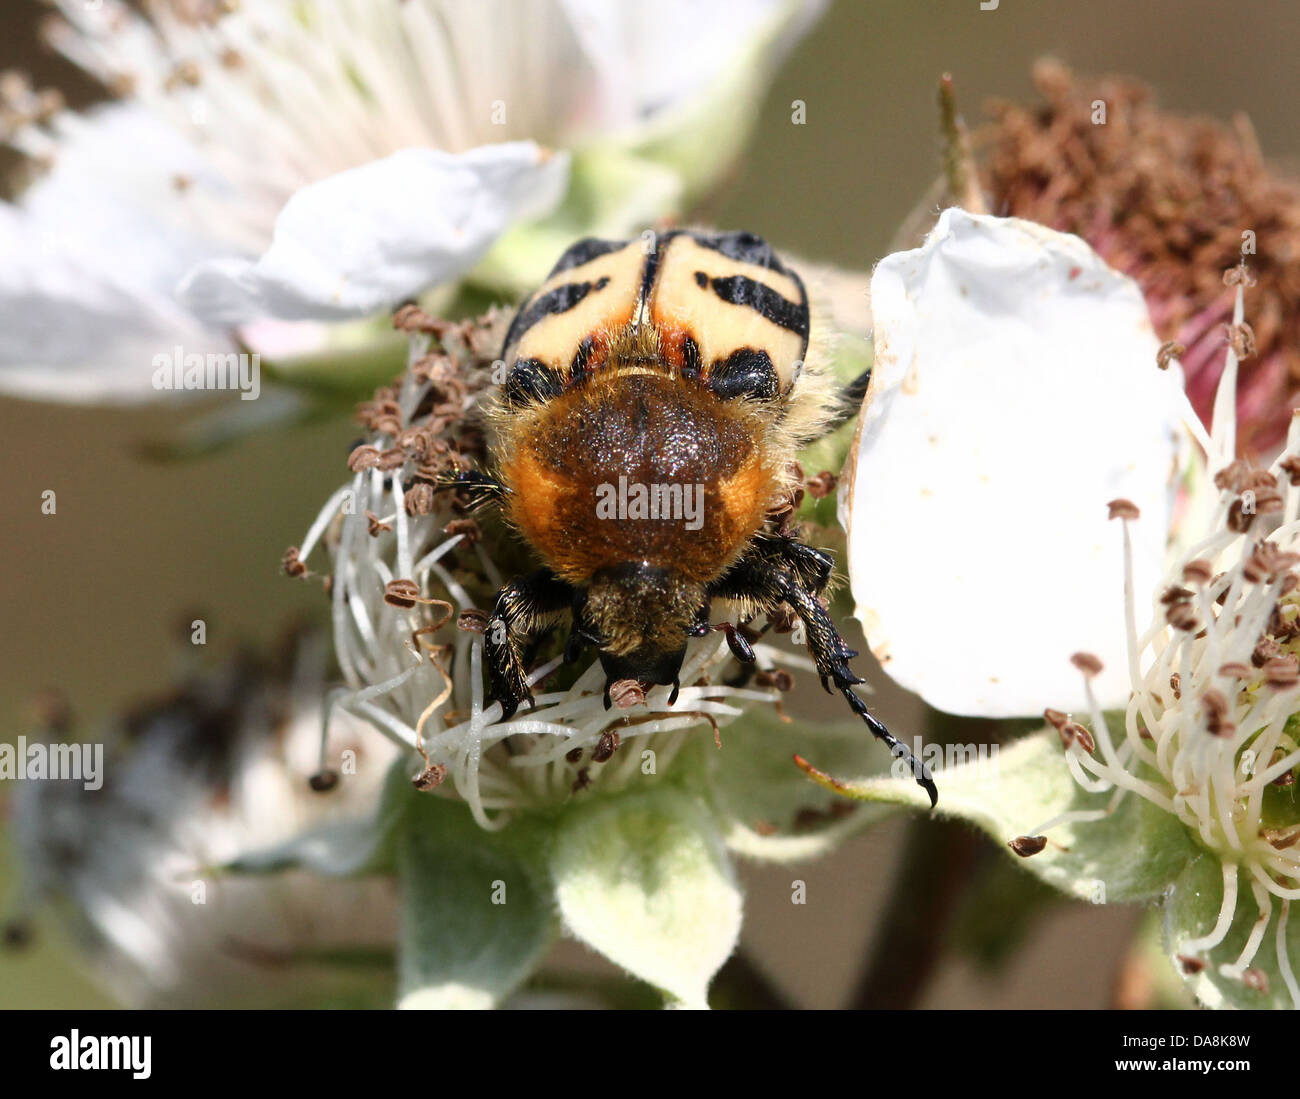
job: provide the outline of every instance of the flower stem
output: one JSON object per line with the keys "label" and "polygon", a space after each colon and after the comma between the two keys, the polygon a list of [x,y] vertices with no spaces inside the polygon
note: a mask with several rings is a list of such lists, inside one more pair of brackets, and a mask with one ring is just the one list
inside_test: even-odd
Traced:
{"label": "flower stem", "polygon": [[963,892],[968,888],[979,848],[978,834],[958,823],[915,818],[908,820],[902,854],[903,865],[896,876],[865,967],[854,990],[850,1006],[859,1009],[908,1008],[917,1006],[945,952],[951,917]]}
{"label": "flower stem", "polygon": [[[850,1007],[861,1009],[908,1008],[917,1006],[946,951],[953,916],[961,898],[977,876],[985,849],[976,832],[959,823],[914,816],[907,823],[900,864],[862,972],[851,997]],[[1011,723],[949,715],[933,709],[927,711],[925,740],[927,744],[984,744],[1003,740],[1013,727]],[[942,772],[937,777],[942,805]]]}
{"label": "flower stem", "polygon": [[726,962],[713,979],[710,992],[711,1006],[718,1009],[747,1010],[790,1010],[795,1006],[758,966],[750,955],[742,949],[738,949]]}

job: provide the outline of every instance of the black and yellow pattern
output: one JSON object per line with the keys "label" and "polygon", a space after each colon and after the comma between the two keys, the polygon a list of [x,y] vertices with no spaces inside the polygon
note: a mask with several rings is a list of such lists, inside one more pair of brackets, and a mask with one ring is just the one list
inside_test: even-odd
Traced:
{"label": "black and yellow pattern", "polygon": [[521,307],[507,334],[503,358],[510,365],[505,397],[512,405],[547,400],[604,368],[643,369],[648,359],[684,378],[697,378],[722,398],[771,399],[788,394],[798,378],[808,349],[810,325],[808,300],[801,278],[782,263],[767,243],[752,234],[676,231],[619,242],[587,238],[565,252],[544,284]]}
{"label": "black and yellow pattern", "polygon": [[[542,568],[503,587],[494,605],[486,651],[492,693],[507,719],[531,696],[523,664],[523,642],[567,617],[572,621],[566,656],[595,643],[609,687],[622,679],[671,686],[673,703],[688,639],[709,633],[713,600],[732,602],[746,617],[786,608],[804,623],[809,650],[824,685],[839,690],[876,737],[907,755],[853,689],[860,681],[848,663],[857,654],[847,647],[818,598],[830,578],[831,558],[796,539],[779,518],[795,484],[797,449],[833,424],[837,398],[827,373],[805,357],[818,346],[803,280],[754,234],[678,231],[624,241],[582,240],[566,251],[541,287],[522,304],[508,331],[502,356],[509,369],[493,417],[494,476],[485,478],[511,525],[536,553]],[[653,499],[693,502],[691,516],[658,509],[608,508],[617,485],[620,498],[630,487]],[[752,664],[755,654],[731,624],[723,622],[737,660]],[[935,797],[933,782],[918,764],[917,780]],[[473,481],[480,496],[489,489],[484,480]]]}

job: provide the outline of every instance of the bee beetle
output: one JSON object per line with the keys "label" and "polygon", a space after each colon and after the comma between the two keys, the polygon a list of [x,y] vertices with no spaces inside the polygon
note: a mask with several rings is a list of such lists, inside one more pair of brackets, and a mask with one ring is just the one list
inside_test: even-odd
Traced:
{"label": "bee beetle", "polygon": [[[460,489],[474,505],[495,502],[541,560],[542,568],[503,587],[495,598],[484,641],[491,695],[508,721],[523,700],[532,703],[522,656],[526,643],[566,616],[572,621],[565,659],[576,660],[586,645],[596,645],[606,677],[605,705],[611,684],[624,679],[671,687],[672,705],[688,640],[709,633],[712,600],[731,602],[747,617],[787,608],[800,620],[823,687],[838,689],[875,736],[908,762],[933,803],[938,795],[929,773],[869,710],[852,686],[863,682],[848,666],[853,656],[819,599],[831,576],[833,559],[781,530],[772,516],[773,502],[795,489],[792,459],[798,448],[833,425],[846,404],[829,377],[807,361],[811,315],[803,282],[761,238],[751,234],[674,231],[627,241],[583,239],[564,252],[542,286],[519,307],[504,340],[505,383],[492,411],[494,473],[453,472],[439,487]],[[734,656],[751,666],[755,656],[745,635],[724,622]],[[867,376],[850,386],[848,399],[861,400]]]}

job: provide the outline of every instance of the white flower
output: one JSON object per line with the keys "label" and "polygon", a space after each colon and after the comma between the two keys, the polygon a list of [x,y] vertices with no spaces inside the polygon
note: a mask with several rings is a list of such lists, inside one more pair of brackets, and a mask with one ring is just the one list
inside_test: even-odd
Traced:
{"label": "white flower", "polygon": [[[1045,703],[1049,728],[1011,745],[991,772],[960,765],[940,776],[941,810],[970,820],[1003,840],[1048,882],[1095,903],[1162,898],[1165,950],[1206,1006],[1300,1006],[1290,902],[1300,897],[1300,820],[1294,795],[1300,743],[1300,418],[1293,417],[1286,450],[1267,470],[1235,459],[1238,359],[1253,352],[1253,334],[1244,321],[1245,266],[1226,273],[1237,297],[1209,435],[1190,414],[1185,421],[1201,452],[1183,461],[1185,495],[1171,511],[1167,494],[1178,405],[1160,387],[1178,382],[1173,347],[1161,351],[1168,375],[1128,346],[1135,309],[1107,315],[1130,291],[1074,241],[1038,228],[948,212],[954,243],[890,258],[876,274],[876,316],[924,320],[886,327],[879,413],[889,432],[865,424],[863,448],[884,446],[908,493],[935,486],[952,508],[930,539],[952,546],[956,560],[942,576],[928,546],[910,574],[897,559],[889,582],[906,587],[927,580],[919,601],[929,632],[905,623],[869,573],[854,575],[859,598],[889,609],[874,640],[904,644],[900,664],[926,699],[965,713],[1026,714]],[[1001,374],[984,347],[991,333],[1020,360],[1060,353],[1089,384],[1020,385],[984,400],[961,376],[972,361],[984,388],[996,387]],[[1005,544],[1003,521],[984,521],[949,490],[955,466],[958,486],[975,495],[980,472],[1002,470],[1004,483],[983,494],[1006,509],[1023,552]],[[851,797],[907,804],[922,800],[905,780],[837,781],[810,769],[816,779]],[[961,413],[993,428],[995,443],[971,428],[945,465],[923,457],[934,427],[954,428]],[[867,508],[854,503],[852,539],[865,555],[876,545],[858,526],[866,515],[877,537],[890,513],[866,487]],[[1026,255],[1015,240],[1027,232],[1050,247],[1020,280],[1003,259]],[[1035,310],[1066,323],[1050,347],[1021,337],[1038,325]],[[986,688],[962,664],[1016,678],[1007,692]],[[880,453],[859,457],[855,476],[883,475]],[[1092,294],[1070,306],[1061,288],[1092,278]],[[1036,502],[1057,485],[1070,493],[1067,509]],[[1115,555],[1091,552],[1107,519]],[[965,562],[973,544],[984,571],[968,578]],[[988,454],[1001,446],[1016,459],[997,466]],[[1132,376],[1114,377],[1105,361],[1123,363]],[[932,669],[919,660],[923,635],[932,655]],[[917,372],[901,380],[896,355]],[[919,521],[929,504],[904,514]]]}
{"label": "white flower", "polygon": [[45,399],[138,401],[152,398],[151,354],[179,343],[195,351],[310,351],[348,336],[299,320],[367,317],[475,267],[498,285],[535,281],[534,259],[555,252],[554,236],[625,233],[680,209],[737,154],[768,72],[824,5],[818,0],[740,0],[701,7],[683,0],[629,8],[588,0],[344,0],[149,4],[147,17],[118,1],[57,0],[62,14],[49,29],[50,41],[123,100],[76,115],[11,74],[0,85],[6,127],[0,136],[44,171],[15,204],[0,206],[0,244],[9,260],[0,274],[0,308],[14,320],[0,337],[0,390]]}
{"label": "white flower", "polygon": [[257,260],[219,259],[197,264],[180,283],[179,297],[206,321],[237,325],[269,316],[288,320],[356,317],[379,311],[435,282],[455,279],[475,264],[497,240],[502,228],[523,215],[548,213],[562,197],[567,161],[560,157],[552,159],[530,141],[479,147],[459,155],[428,149],[409,149],[304,187],[291,197],[278,218],[269,248]]}
{"label": "white flower", "polygon": [[1127,693],[1119,602],[1124,563],[1097,502],[1126,496],[1152,520],[1134,533],[1133,566],[1139,587],[1148,588],[1162,569],[1183,423],[1191,418],[1177,369],[1157,370],[1157,343],[1137,284],[1112,270],[1081,240],[1029,222],[946,210],[923,247],[881,260],[871,281],[876,360],[856,451],[845,470],[852,486],[841,494],[853,596],[873,652],[893,678],[942,710],[983,717],[1040,714],[1045,705],[1084,705],[1068,656],[1081,648],[1100,654],[1108,670],[1093,684],[1106,705],[1121,704]]}
{"label": "white flower", "polygon": [[312,791],[308,779],[322,772],[322,645],[304,645],[293,683],[279,682],[245,660],[195,680],[108,728],[102,788],[88,791],[79,780],[28,779],[14,785],[14,823],[26,908],[58,901],[108,992],[129,1005],[196,1006],[307,1003],[356,990],[359,982],[329,968],[331,953],[380,952],[378,997],[385,995],[382,955],[391,951],[397,908],[395,891],[388,881],[373,877],[342,879],[297,869],[276,873],[228,873],[222,868],[293,844],[299,864],[341,873],[357,869],[369,851],[353,837],[365,840],[392,753],[362,732],[362,722],[340,713],[330,723],[327,760],[336,788],[326,795]]}
{"label": "white flower", "polygon": [[[1238,359],[1231,342],[1217,395],[1208,458],[1215,476],[1192,539],[1157,585],[1148,587],[1125,575],[1127,658],[1121,665],[1131,683],[1122,737],[1112,738],[1096,698],[1090,698],[1091,738],[1063,714],[1048,714],[1061,731],[1071,772],[1084,791],[1113,794],[1106,809],[1068,812],[1033,831],[1107,818],[1125,796],[1134,795],[1179,818],[1198,843],[1221,863],[1222,898],[1215,924],[1192,936],[1184,926],[1170,945],[1190,975],[1243,923],[1250,928],[1236,958],[1219,966],[1220,974],[1267,992],[1263,971],[1251,969],[1267,934],[1275,937],[1267,968],[1281,975],[1293,1006],[1300,1008],[1300,987],[1287,951],[1290,901],[1300,897],[1300,826],[1289,791],[1300,756],[1294,717],[1300,710],[1300,419],[1293,418],[1286,450],[1267,471],[1234,460]],[[1124,545],[1127,556],[1137,531],[1149,523],[1124,509]],[[1224,1001],[1212,979],[1198,982],[1197,994],[1212,1007]],[[1242,326],[1244,269],[1238,269],[1234,326]],[[1141,630],[1137,592],[1150,592],[1151,619]],[[1255,913],[1238,903],[1248,888],[1254,897]]]}

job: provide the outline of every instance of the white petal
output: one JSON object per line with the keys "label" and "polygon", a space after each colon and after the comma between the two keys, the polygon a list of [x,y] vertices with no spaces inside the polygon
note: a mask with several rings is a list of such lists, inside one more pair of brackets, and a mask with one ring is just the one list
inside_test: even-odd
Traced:
{"label": "white petal", "polygon": [[206,328],[173,298],[174,283],[188,267],[219,250],[218,242],[192,225],[185,208],[197,189],[216,185],[203,162],[192,149],[139,108],[111,105],[61,123],[68,131],[56,150],[51,170],[24,193],[16,204],[0,204],[0,316],[0,391],[23,396],[68,401],[148,401],[162,395],[152,386],[153,356],[178,344],[195,353],[222,352],[235,349],[226,335]]}
{"label": "white petal", "polygon": [[876,350],[875,370],[841,518],[849,529],[849,567],[854,598],[872,650],[893,678],[938,708],[967,715],[1011,716],[1085,707],[1080,674],[1068,661],[1076,650],[1098,654],[1106,669],[1093,685],[1107,707],[1127,698],[1121,524],[1107,521],[1107,501],[1122,496],[1138,504],[1143,516],[1133,527],[1137,592],[1151,592],[1161,574],[1171,507],[1171,482],[1186,406],[1179,374],[1156,367],[1158,344],[1137,284],[1109,268],[1084,241],[1022,220],[978,216],[947,210],[922,249],[890,255],[877,266],[871,285]]}
{"label": "white petal", "polygon": [[292,320],[358,317],[389,308],[439,282],[452,280],[471,268],[514,221],[547,212],[559,201],[567,179],[567,156],[553,155],[529,141],[479,147],[459,155],[431,149],[409,149],[303,187],[281,210],[270,247],[258,260],[226,259],[199,264],[181,283],[180,297],[211,322],[242,323],[264,317]]}
{"label": "white petal", "polygon": [[560,0],[595,72],[599,93],[594,99],[604,127],[614,129],[641,122],[655,114],[668,111],[710,89],[732,58],[744,54],[758,41],[785,24],[782,45],[792,45],[826,8],[826,0],[721,0],[703,5],[695,0],[658,0],[653,5],[611,4],[604,0]]}

